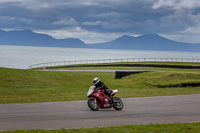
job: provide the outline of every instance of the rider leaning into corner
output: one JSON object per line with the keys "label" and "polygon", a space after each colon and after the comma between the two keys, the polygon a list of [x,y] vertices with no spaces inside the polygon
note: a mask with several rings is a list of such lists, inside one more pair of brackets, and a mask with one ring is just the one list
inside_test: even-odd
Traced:
{"label": "rider leaning into corner", "polygon": [[110,102],[112,102],[112,96],[111,92],[107,86],[101,81],[99,81],[101,80],[97,77],[93,79],[93,82],[96,87],[95,90],[104,90],[104,93],[108,96],[110,97]]}

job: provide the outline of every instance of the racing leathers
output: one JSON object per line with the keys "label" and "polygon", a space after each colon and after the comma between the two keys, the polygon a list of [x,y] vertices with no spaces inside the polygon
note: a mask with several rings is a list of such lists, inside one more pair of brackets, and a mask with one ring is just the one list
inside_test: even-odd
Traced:
{"label": "racing leathers", "polygon": [[99,81],[95,86],[97,87],[94,89],[98,90],[102,90],[103,89],[106,95],[110,97],[112,100],[112,96],[111,92],[107,86],[101,81]]}

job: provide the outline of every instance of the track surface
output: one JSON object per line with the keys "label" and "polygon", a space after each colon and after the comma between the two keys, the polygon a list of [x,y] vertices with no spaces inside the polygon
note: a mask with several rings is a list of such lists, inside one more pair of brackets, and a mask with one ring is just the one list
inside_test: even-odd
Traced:
{"label": "track surface", "polygon": [[181,123],[200,122],[200,94],[195,95],[186,95],[172,96],[154,97],[136,98],[122,99],[124,103],[124,109],[120,111],[116,111],[113,109],[103,109],[95,112],[90,110],[87,105],[87,101],[56,102],[38,103],[12,104],[0,104],[0,131],[10,130],[14,130],[21,129],[19,130],[30,129],[48,129],[71,128],[78,128],[97,127],[112,126],[132,124],[172,123]]}

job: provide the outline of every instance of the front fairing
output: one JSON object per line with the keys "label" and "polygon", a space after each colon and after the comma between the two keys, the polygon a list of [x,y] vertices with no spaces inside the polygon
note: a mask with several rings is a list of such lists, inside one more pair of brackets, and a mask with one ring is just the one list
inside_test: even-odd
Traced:
{"label": "front fairing", "polygon": [[95,86],[90,86],[90,87],[87,93],[87,97],[89,97],[93,94]]}

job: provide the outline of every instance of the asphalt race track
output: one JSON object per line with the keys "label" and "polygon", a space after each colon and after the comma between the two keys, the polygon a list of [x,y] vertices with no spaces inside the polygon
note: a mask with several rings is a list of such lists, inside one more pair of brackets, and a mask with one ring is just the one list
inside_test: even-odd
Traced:
{"label": "asphalt race track", "polygon": [[87,105],[87,101],[79,101],[57,102],[36,103],[14,104],[0,104],[0,131],[10,130],[45,129],[75,128],[101,127],[108,126],[112,126],[132,124],[144,124],[167,123],[181,123],[200,122],[200,93],[195,95],[186,95],[170,96],[156,97],[134,98],[122,99],[124,103],[124,108],[120,111],[116,111],[113,109],[108,109],[100,110],[95,112],[90,110]]}

